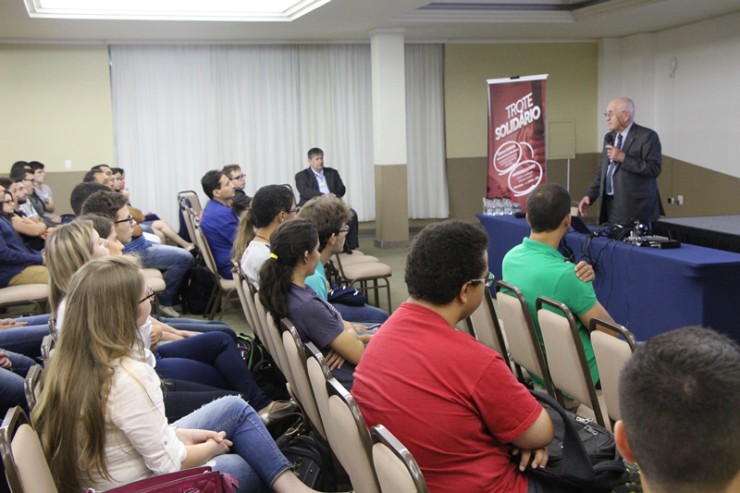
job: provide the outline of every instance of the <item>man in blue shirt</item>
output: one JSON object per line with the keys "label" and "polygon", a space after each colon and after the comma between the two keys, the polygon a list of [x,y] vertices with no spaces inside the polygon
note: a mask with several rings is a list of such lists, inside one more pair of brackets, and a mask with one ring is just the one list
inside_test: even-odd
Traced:
{"label": "man in blue shirt", "polygon": [[210,200],[203,209],[200,226],[209,245],[218,268],[219,273],[223,278],[232,279],[231,265],[232,249],[238,223],[238,219],[234,211],[229,204],[235,194],[235,188],[233,182],[220,170],[211,170],[205,174],[201,180],[203,190]]}

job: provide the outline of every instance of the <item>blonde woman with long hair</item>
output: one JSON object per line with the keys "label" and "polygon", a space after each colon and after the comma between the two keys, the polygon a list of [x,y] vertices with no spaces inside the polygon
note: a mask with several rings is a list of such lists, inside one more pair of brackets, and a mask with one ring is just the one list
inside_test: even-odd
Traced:
{"label": "blonde woman with long hair", "polygon": [[60,336],[54,357],[44,375],[39,401],[32,414],[33,421],[40,433],[44,449],[60,492],[78,492],[87,487],[104,490],[144,478],[200,465],[213,459],[215,469],[230,473],[240,482],[239,491],[259,491],[268,487],[280,492],[314,491],[302,484],[290,469],[291,465],[281,453],[253,409],[238,397],[225,397],[209,404],[169,426],[165,418],[161,382],[151,366],[139,359],[141,342],[137,330],[150,314],[151,299],[136,261],[125,256],[94,259],[80,268],[70,281],[66,299],[65,327]]}

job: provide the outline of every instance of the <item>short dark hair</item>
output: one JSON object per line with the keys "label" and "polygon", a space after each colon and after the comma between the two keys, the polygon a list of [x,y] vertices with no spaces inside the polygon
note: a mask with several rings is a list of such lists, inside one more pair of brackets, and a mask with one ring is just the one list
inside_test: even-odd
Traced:
{"label": "short dark hair", "polygon": [[6,189],[9,189],[13,182],[7,177],[0,177],[0,186],[1,186]]}
{"label": "short dark hair", "polygon": [[224,176],[224,173],[220,170],[210,170],[202,177],[201,182],[202,187],[205,193],[209,199],[213,199],[213,191],[219,189],[221,185],[220,184],[221,176]]}
{"label": "short dark hair", "polygon": [[237,164],[229,164],[225,166],[224,166],[221,171],[229,178],[231,179],[230,173],[237,170],[241,170],[241,166]]}
{"label": "short dark hair", "polygon": [[80,215],[84,201],[92,194],[99,191],[110,191],[107,186],[94,182],[84,182],[75,186],[70,195],[70,204],[75,215]]}
{"label": "short dark hair", "polygon": [[323,157],[324,153],[323,150],[317,147],[316,147],[309,149],[309,150],[307,154],[309,160],[313,158],[313,157],[317,155],[322,155]]}
{"label": "short dark hair", "polygon": [[34,172],[39,169],[44,170],[46,166],[42,163],[37,161],[32,161],[28,163],[31,167],[32,172]]}
{"label": "short dark hair", "polygon": [[13,176],[18,174],[20,169],[21,170],[30,169],[30,165],[28,162],[24,161],[16,161],[11,167],[9,175],[10,178],[13,179]]}
{"label": "short dark hair", "polygon": [[20,169],[10,176],[12,183],[16,183],[24,181],[26,179],[26,175],[31,174],[32,174],[32,172],[28,170]]}
{"label": "short dark hair", "polygon": [[301,209],[298,217],[308,220],[317,228],[319,240],[319,250],[323,251],[327,245],[328,241],[333,234],[338,234],[343,223],[348,223],[352,216],[349,208],[340,198],[334,197],[317,196],[309,200]]}
{"label": "short dark hair", "polygon": [[567,190],[559,184],[553,183],[547,183],[537,187],[531,194],[527,200],[527,217],[533,232],[547,232],[556,230],[560,225],[565,217],[570,213],[571,201],[571,197]]}
{"label": "short dark hair", "polygon": [[83,178],[83,182],[89,183],[97,181],[95,179],[95,175],[100,174],[104,174],[104,172],[100,169],[92,169],[87,172],[86,173]]}
{"label": "short dark hair", "polygon": [[93,214],[97,214],[115,221],[117,220],[117,212],[123,207],[127,205],[127,200],[124,195],[117,192],[107,191],[98,191],[89,196],[82,204],[82,215]]}
{"label": "short dark hair", "polygon": [[709,329],[690,327],[661,334],[649,340],[634,353],[621,372],[619,391],[620,408],[629,445],[647,480],[657,491],[674,493],[719,491],[731,481],[740,467],[740,421],[737,416],[740,405],[740,346],[730,338]]}
{"label": "short dark hair", "polygon": [[111,169],[114,175],[117,174],[125,174],[125,170],[123,168],[119,167],[118,167],[111,168]]}
{"label": "short dark hair", "polygon": [[76,220],[86,220],[91,222],[93,227],[97,232],[102,239],[106,239],[110,235],[114,225],[113,220],[108,217],[102,216],[98,214],[85,214],[76,218]]}
{"label": "short dark hair", "polygon": [[303,257],[306,251],[311,252],[316,246],[318,242],[316,228],[308,221],[296,219],[281,224],[272,234],[270,240],[271,258],[264,262],[259,272],[260,284],[259,297],[264,306],[272,315],[277,325],[281,319],[288,316],[287,307],[288,294],[292,283],[292,273],[295,266]]}
{"label": "short dark hair", "polygon": [[446,305],[454,300],[463,285],[470,280],[479,278],[486,268],[484,257],[488,244],[488,237],[480,226],[457,220],[453,220],[429,225],[423,229],[414,240],[406,260],[405,282],[412,297],[440,306]]}
{"label": "short dark hair", "polygon": [[102,163],[103,164],[98,164],[91,167],[90,170],[92,171],[96,170],[101,171],[103,171],[103,167],[106,167],[112,170],[112,169],[108,164]]}

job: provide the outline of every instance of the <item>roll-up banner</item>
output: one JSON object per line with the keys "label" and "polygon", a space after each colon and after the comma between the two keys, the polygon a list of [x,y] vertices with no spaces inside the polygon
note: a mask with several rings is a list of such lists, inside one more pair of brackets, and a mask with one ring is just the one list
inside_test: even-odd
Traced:
{"label": "roll-up banner", "polygon": [[514,203],[521,204],[521,211],[526,211],[526,201],[529,194],[540,184],[545,182],[545,121],[546,81],[548,74],[488,80],[489,121],[487,198],[509,198]]}

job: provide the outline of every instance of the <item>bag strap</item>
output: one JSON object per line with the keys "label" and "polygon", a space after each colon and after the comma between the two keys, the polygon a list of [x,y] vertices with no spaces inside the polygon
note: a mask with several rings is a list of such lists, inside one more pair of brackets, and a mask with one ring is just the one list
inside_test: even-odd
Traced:
{"label": "bag strap", "polygon": [[580,439],[577,431],[572,421],[572,416],[552,397],[544,393],[537,391],[530,391],[535,398],[541,404],[547,409],[557,412],[560,416],[564,425],[563,444],[563,454],[560,473],[563,478],[574,478],[591,481],[595,480],[595,473],[589,457]]}

